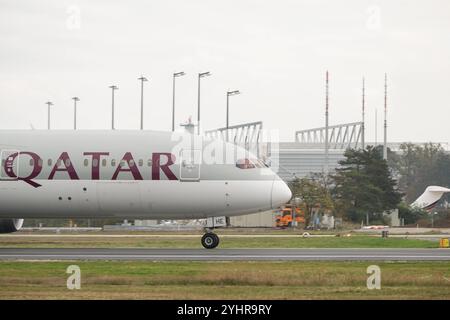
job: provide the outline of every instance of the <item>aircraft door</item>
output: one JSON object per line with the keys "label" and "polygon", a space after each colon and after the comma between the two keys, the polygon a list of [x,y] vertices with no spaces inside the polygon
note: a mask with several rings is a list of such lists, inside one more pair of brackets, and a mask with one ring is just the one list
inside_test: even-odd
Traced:
{"label": "aircraft door", "polygon": [[0,155],[1,161],[0,176],[0,180],[4,180],[14,181],[18,180],[19,172],[19,163],[20,152],[17,150],[1,150]]}
{"label": "aircraft door", "polygon": [[180,153],[180,181],[200,181],[202,153],[201,154],[201,150],[195,149],[182,149]]}

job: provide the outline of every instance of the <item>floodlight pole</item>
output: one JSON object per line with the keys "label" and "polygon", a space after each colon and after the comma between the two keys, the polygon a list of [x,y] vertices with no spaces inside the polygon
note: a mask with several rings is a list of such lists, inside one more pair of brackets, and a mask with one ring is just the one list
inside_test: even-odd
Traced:
{"label": "floodlight pole", "polygon": [[233,95],[237,95],[241,93],[240,92],[239,90],[235,90],[233,91],[227,91],[226,112],[226,141],[230,140],[229,139],[229,102],[229,97]]}
{"label": "floodlight pole", "polygon": [[185,72],[175,72],[177,73],[173,73],[173,96],[172,113],[172,132],[176,131],[175,130],[175,79],[178,77],[184,76],[185,74]]}
{"label": "floodlight pole", "polygon": [[141,77],[137,79],[141,81],[141,106],[140,123],[140,130],[143,130],[143,118],[144,110],[143,103],[144,95],[143,97],[144,83],[146,81],[148,81],[148,79],[143,76],[141,76]]}
{"label": "floodlight pole", "polygon": [[48,124],[47,126],[49,131],[50,129],[50,114],[51,110],[50,112],[50,107],[53,106],[53,103],[49,101],[47,102],[46,102],[48,109]]}
{"label": "floodlight pole", "polygon": [[209,72],[198,73],[198,101],[197,122],[197,132],[199,136],[200,134],[200,90],[201,78],[206,77],[211,75],[211,73]]}
{"label": "floodlight pole", "polygon": [[114,121],[114,111],[115,113],[114,106],[114,94],[115,90],[118,90],[118,87],[116,85],[112,85],[108,87],[112,89],[112,130],[115,130]]}
{"label": "floodlight pole", "polygon": [[73,97],[72,100],[74,100],[74,130],[78,129],[77,128],[77,102],[81,100],[77,97]]}

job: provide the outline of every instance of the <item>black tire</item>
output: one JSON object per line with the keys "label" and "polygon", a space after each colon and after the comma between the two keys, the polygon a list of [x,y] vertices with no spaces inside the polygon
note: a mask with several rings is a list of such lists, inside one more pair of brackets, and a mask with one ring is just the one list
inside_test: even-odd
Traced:
{"label": "black tire", "polygon": [[213,249],[217,247],[219,243],[219,238],[216,234],[212,233],[208,233],[204,234],[201,240],[201,242],[204,248],[209,249]]}

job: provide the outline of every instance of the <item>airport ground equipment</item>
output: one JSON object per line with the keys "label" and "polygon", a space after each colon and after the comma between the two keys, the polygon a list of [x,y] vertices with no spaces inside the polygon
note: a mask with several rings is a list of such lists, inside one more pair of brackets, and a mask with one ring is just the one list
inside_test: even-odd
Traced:
{"label": "airport ground equipment", "polygon": [[276,227],[286,228],[287,227],[291,227],[292,225],[295,220],[296,224],[305,222],[304,211],[302,210],[298,207],[292,204],[287,204],[284,208],[280,210],[280,215],[279,213],[276,217]]}

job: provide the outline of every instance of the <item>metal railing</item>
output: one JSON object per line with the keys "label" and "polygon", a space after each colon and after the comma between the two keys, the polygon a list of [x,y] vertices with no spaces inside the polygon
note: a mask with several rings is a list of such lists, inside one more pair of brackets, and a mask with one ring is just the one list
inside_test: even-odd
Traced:
{"label": "metal railing", "polygon": [[[362,138],[363,122],[354,122],[345,124],[330,126],[328,128],[328,142],[330,149],[338,149],[357,148],[362,145]],[[325,144],[325,133],[326,127],[303,130],[295,132],[295,141],[304,144]]]}
{"label": "metal railing", "polygon": [[233,143],[237,145],[242,145],[245,149],[256,153],[257,156],[260,157],[260,145],[263,126],[263,121],[258,121],[256,122],[247,123],[226,127],[205,131],[205,136],[210,138],[219,139]]}

